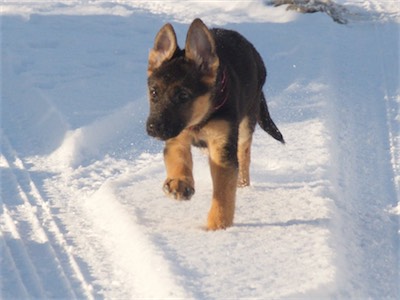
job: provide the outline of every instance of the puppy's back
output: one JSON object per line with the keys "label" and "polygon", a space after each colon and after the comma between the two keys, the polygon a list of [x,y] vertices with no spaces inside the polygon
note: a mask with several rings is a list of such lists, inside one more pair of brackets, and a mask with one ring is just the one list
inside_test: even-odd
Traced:
{"label": "puppy's back", "polygon": [[[242,86],[248,86],[253,89],[261,89],[266,80],[266,68],[260,55],[255,48],[249,41],[236,31],[221,29],[211,29],[211,31],[215,40],[217,49],[217,53],[221,63],[225,66],[229,66],[236,75],[242,84]],[[253,86],[255,82],[257,86]]]}

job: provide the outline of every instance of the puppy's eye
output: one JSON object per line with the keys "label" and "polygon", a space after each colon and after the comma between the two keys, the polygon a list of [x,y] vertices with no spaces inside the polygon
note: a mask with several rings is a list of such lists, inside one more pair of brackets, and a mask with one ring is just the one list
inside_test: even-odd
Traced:
{"label": "puppy's eye", "polygon": [[179,103],[183,103],[189,101],[191,97],[189,93],[188,92],[184,90],[179,90],[181,91],[178,91],[174,98],[175,102]]}

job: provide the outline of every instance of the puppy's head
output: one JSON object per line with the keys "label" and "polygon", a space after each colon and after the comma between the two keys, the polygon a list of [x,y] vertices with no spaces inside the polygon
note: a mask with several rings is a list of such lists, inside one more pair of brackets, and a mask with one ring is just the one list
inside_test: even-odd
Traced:
{"label": "puppy's head", "polygon": [[150,112],[147,122],[147,131],[150,136],[165,140],[175,137],[184,129],[198,124],[206,118],[212,107],[211,101],[214,89],[219,63],[212,34],[200,19],[195,19],[188,30],[184,51],[179,49],[173,27],[169,24],[164,25],[156,35],[154,46],[149,55],[148,74],[148,88],[150,104]]}

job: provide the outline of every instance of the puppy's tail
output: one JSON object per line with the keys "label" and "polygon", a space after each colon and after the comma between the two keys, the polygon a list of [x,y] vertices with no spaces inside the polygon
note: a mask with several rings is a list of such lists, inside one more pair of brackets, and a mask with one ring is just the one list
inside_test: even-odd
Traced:
{"label": "puppy's tail", "polygon": [[285,142],[283,137],[281,133],[271,118],[268,109],[264,93],[261,93],[260,109],[259,112],[257,120],[260,127],[274,138],[284,144]]}

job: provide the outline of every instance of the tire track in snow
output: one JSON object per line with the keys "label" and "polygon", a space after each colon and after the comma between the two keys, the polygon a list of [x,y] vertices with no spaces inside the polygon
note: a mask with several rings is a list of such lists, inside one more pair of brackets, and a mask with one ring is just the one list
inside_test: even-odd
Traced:
{"label": "tire track in snow", "polygon": [[[334,31],[335,35],[326,57],[334,57],[334,53],[342,53],[340,58],[326,68],[334,88],[330,96],[332,131],[332,151],[335,163],[336,199],[338,222],[337,241],[341,248],[340,254],[342,262],[341,278],[347,278],[343,282],[344,288],[339,295],[346,298],[399,299],[398,251],[398,240],[395,235],[398,230],[398,220],[392,217],[388,211],[395,203],[396,194],[391,163],[390,142],[390,129],[387,118],[387,95],[391,91],[396,91],[398,84],[390,78],[396,78],[396,68],[394,64],[396,53],[390,49],[397,42],[392,34],[395,27],[391,24],[376,24],[358,28],[353,31]],[[382,51],[382,44],[390,45],[380,55],[374,55]],[[356,70],[363,70],[363,76],[355,76]],[[341,61],[345,56],[346,64]],[[366,53],[363,49],[370,49]],[[370,32],[375,29],[375,34]]]}
{"label": "tire track in snow", "polygon": [[[392,63],[393,59],[382,59],[388,56],[389,48],[391,52],[393,58],[398,56],[400,45],[398,42],[396,48],[386,44],[387,42],[382,36],[377,26],[374,29],[374,38],[378,41],[377,46],[380,59],[380,73],[383,80],[382,89],[386,106],[387,122],[390,149],[391,161],[393,172],[393,178],[398,202],[393,204],[398,206],[394,208],[391,211],[396,214],[400,214],[400,137],[400,90],[398,90],[399,84],[395,84],[399,81],[399,64],[397,64],[397,71],[394,76],[390,76],[384,71],[389,69],[388,64]],[[395,55],[392,54],[395,51]]]}
{"label": "tire track in snow", "polygon": [[[64,172],[54,181],[46,181],[46,191],[56,195],[63,194],[63,202],[68,202],[68,209],[69,213],[63,216],[63,223],[71,234],[70,238],[74,241],[79,257],[86,262],[90,270],[95,297],[110,299],[137,299],[141,298],[164,299],[168,298],[187,299],[194,298],[182,283],[180,275],[175,273],[171,262],[148,235],[139,217],[139,212],[121,197],[121,191],[126,189],[126,177],[131,175],[130,170],[134,170],[134,174],[140,174],[142,169],[148,167],[148,160],[140,161],[136,163],[125,161],[116,161],[110,158],[102,162]],[[114,168],[118,165],[120,170],[126,170],[127,173],[114,172],[109,168]],[[67,189],[60,181],[70,183]]]}
{"label": "tire track in snow", "polygon": [[[6,136],[2,132],[2,144],[4,171],[2,175],[9,185],[8,191],[12,190],[16,195],[2,193],[3,203],[3,214],[8,221],[5,226],[10,234],[10,238],[4,238],[9,255],[14,261],[10,263],[15,266],[21,280],[26,268],[30,271],[27,279],[21,282],[32,297],[42,298],[51,297],[65,297],[75,299],[84,297],[88,299],[93,299],[91,284],[87,283],[81,270],[52,214],[48,205],[41,195],[37,187],[31,178],[22,161],[17,155]],[[17,265],[13,257],[16,253],[12,250],[22,253],[24,263]]]}
{"label": "tire track in snow", "polygon": [[[39,277],[29,255],[26,250],[27,248],[24,242],[19,235],[13,219],[4,203],[2,209],[1,238],[1,249],[0,253],[2,254],[1,267],[2,273],[5,272],[10,275],[14,275],[12,278],[6,277],[7,281],[13,282],[18,288],[12,292],[1,293],[4,298],[28,298],[29,296],[37,298],[45,298],[45,293],[42,284],[38,279]],[[1,282],[1,289],[4,290],[8,282]],[[30,282],[29,287],[28,286],[27,282]],[[24,269],[24,272],[19,271]],[[8,234],[11,237],[7,237]]]}
{"label": "tire track in snow", "polygon": [[[163,299],[169,298],[186,299],[193,298],[185,288],[180,284],[171,268],[170,262],[164,257],[164,253],[154,245],[147,235],[143,234],[143,229],[139,222],[135,210],[133,213],[119,201],[117,194],[118,183],[110,180],[104,183],[84,204],[85,218],[92,220],[92,233],[97,236],[105,251],[104,262],[111,260],[111,267],[109,271],[112,275],[113,281],[106,294],[105,298],[127,298],[136,299],[140,298]],[[110,274],[106,275],[110,279]],[[114,287],[118,287],[118,292]]]}
{"label": "tire track in snow", "polygon": [[[176,274],[173,264],[163,252],[144,231],[146,226],[142,225],[136,208],[127,203],[120,197],[121,189],[126,189],[125,179],[133,169],[135,174],[140,174],[142,169],[148,170],[149,164],[148,157],[145,153],[135,162],[121,160],[117,161],[111,157],[107,157],[102,161],[98,161],[90,165],[77,168],[65,168],[61,170],[54,170],[55,176],[44,183],[44,187],[47,195],[60,205],[60,210],[69,212],[60,215],[63,225],[74,245],[76,255],[87,264],[93,287],[93,294],[95,298],[99,297],[109,299],[136,299],[143,298],[164,299],[168,298],[189,299],[193,298],[190,291],[182,284],[180,274]],[[51,156],[45,159],[32,160],[34,170],[49,170],[56,165]],[[59,157],[63,162],[64,156],[69,153],[60,148]]]}

